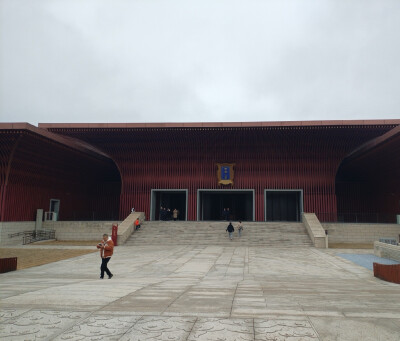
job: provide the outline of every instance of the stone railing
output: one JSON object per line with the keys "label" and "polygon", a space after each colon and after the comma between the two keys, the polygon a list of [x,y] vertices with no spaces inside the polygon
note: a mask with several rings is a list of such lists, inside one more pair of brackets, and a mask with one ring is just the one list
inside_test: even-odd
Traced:
{"label": "stone railing", "polygon": [[123,245],[126,241],[135,231],[134,226],[134,222],[138,217],[141,225],[144,220],[145,220],[145,216],[143,212],[132,212],[118,227],[117,241],[118,245]]}
{"label": "stone railing", "polygon": [[318,219],[314,213],[303,213],[302,216],[302,221],[305,226],[310,237],[313,243],[316,248],[326,248],[328,247],[327,238],[325,231]]}

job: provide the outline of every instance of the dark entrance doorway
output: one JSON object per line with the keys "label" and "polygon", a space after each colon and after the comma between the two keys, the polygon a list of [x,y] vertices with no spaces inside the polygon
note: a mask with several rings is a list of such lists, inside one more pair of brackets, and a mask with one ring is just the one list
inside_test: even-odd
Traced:
{"label": "dark entrance doorway", "polygon": [[253,191],[215,191],[199,190],[198,204],[199,202],[198,211],[198,220],[206,221],[209,220],[213,221],[218,220],[224,220],[223,212],[224,208],[229,208],[230,213],[228,218],[231,220],[254,221],[254,203],[253,205],[254,197]]}
{"label": "dark entrance doorway", "polygon": [[301,191],[268,191],[268,189],[265,193],[266,201],[266,221],[300,221],[301,214],[302,210],[301,197]]}
{"label": "dark entrance doorway", "polygon": [[187,204],[187,190],[152,190],[152,196],[151,220],[160,220],[160,208],[165,207],[170,209],[172,216],[172,212],[175,208],[179,211],[178,220],[186,220]]}

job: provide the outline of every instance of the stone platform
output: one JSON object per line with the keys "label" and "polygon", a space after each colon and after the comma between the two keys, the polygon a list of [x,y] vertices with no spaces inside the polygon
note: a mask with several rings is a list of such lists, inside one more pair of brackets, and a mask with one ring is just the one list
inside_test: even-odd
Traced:
{"label": "stone platform", "polygon": [[400,340],[400,285],[382,281],[374,277],[372,272],[336,255],[343,252],[370,253],[374,250],[328,250],[311,247],[297,248],[276,248],[243,246],[236,240],[229,246],[168,245],[118,246],[109,266],[114,275],[112,279],[99,280],[100,259],[97,252],[49,264],[0,275],[0,340],[238,340],[364,340]]}

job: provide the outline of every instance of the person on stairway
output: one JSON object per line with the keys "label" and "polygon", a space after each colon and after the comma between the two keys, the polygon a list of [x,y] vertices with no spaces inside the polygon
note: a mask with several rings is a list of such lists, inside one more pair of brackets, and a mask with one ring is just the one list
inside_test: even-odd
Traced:
{"label": "person on stairway", "polygon": [[233,240],[233,236],[234,228],[231,222],[229,222],[229,224],[226,229],[226,230],[229,234],[229,237],[231,241]]}

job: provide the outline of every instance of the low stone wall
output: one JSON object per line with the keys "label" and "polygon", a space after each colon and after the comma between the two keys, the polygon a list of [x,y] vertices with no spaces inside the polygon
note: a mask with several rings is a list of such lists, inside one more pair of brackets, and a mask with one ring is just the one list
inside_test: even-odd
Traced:
{"label": "low stone wall", "polygon": [[134,231],[133,223],[138,217],[141,223],[144,221],[145,217],[143,212],[133,212],[122,222],[108,221],[106,222],[102,221],[98,222],[92,221],[81,221],[77,222],[63,221],[47,221],[43,223],[43,229],[54,229],[56,232],[56,240],[96,240],[101,239],[102,234],[106,233],[111,236],[113,224],[118,224],[117,244],[122,246]]}
{"label": "low stone wall", "polygon": [[400,262],[400,246],[397,245],[393,245],[376,241],[374,243],[374,254],[379,257],[395,260],[399,262]]}
{"label": "low stone wall", "polygon": [[111,221],[46,221],[42,223],[44,229],[50,229],[55,230],[55,236],[57,240],[70,241],[90,241],[101,240],[104,233],[111,235],[112,229],[112,225],[116,223],[119,224],[119,222]]}
{"label": "low stone wall", "polygon": [[26,221],[28,222],[22,221],[24,222],[0,222],[0,246],[11,246],[22,245],[23,241],[23,235],[16,236],[10,237],[11,234],[15,234],[20,233],[26,231],[31,231],[35,230],[35,221]]}
{"label": "low stone wall", "polygon": [[394,238],[399,242],[400,224],[384,224],[350,223],[322,223],[323,228],[328,231],[329,243],[349,243],[372,244],[382,238]]}
{"label": "low stone wall", "polygon": [[[57,240],[70,241],[91,241],[100,240],[105,232],[111,236],[113,224],[118,224],[118,232],[117,241],[118,245],[123,245],[134,231],[134,221],[139,218],[141,225],[145,219],[145,216],[143,212],[133,212],[123,222],[107,221],[44,221],[41,228],[48,230],[55,230],[55,237]],[[0,246],[13,246],[22,245],[23,241],[23,235],[12,237],[9,235],[27,231],[31,231],[35,230],[35,221],[28,222],[0,222]]]}
{"label": "low stone wall", "polygon": [[310,237],[313,243],[316,248],[326,248],[326,238],[325,231],[322,226],[318,219],[314,213],[303,213],[302,216],[302,221],[305,226]]}

